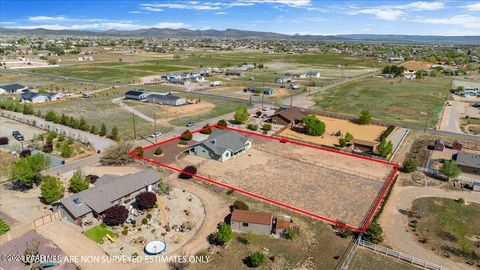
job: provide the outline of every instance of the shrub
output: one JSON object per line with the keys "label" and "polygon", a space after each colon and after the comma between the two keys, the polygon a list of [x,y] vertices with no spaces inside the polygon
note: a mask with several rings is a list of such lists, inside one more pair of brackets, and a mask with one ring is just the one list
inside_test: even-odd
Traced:
{"label": "shrub", "polygon": [[206,124],[202,129],[200,132],[200,133],[205,134],[211,134],[212,132],[212,128],[208,125],[210,124]]}
{"label": "shrub", "polygon": [[391,141],[388,141],[387,143],[386,139],[382,139],[380,143],[377,148],[377,152],[380,156],[385,158],[389,156],[393,151],[393,146]]}
{"label": "shrub", "polygon": [[223,223],[219,226],[218,230],[215,235],[215,239],[216,243],[222,245],[226,243],[232,239],[232,237],[233,233],[231,228],[230,225],[226,224],[227,223]]}
{"label": "shrub", "polygon": [[191,140],[193,136],[191,132],[188,130],[184,131],[181,135],[180,140],[186,141],[190,141]]}
{"label": "shrub", "polygon": [[146,216],[147,219],[151,219],[152,218],[152,214],[150,213],[149,212]]}
{"label": "shrub", "polygon": [[402,169],[405,173],[409,173],[413,172],[417,170],[417,161],[414,159],[406,159],[403,164]]}
{"label": "shrub", "polygon": [[244,210],[249,210],[249,207],[245,202],[237,200],[232,204],[232,206],[231,207],[233,211],[233,209]]}
{"label": "shrub", "polygon": [[462,198],[460,198],[456,200],[458,204],[459,203],[460,205],[464,205],[465,204],[465,200]]}
{"label": "shrub", "polygon": [[101,164],[104,165],[112,165],[116,166],[125,165],[132,161],[132,159],[128,154],[128,152],[132,149],[133,145],[130,143],[126,142],[122,142],[108,147],[109,148],[105,149],[100,160]]}
{"label": "shrub", "polygon": [[223,119],[222,119],[218,121],[217,124],[218,127],[227,127],[228,125],[227,121]]}
{"label": "shrub", "polygon": [[90,182],[90,181],[85,178],[79,171],[76,171],[73,175],[69,182],[69,190],[74,193],[77,193],[82,191],[88,189]]}
{"label": "shrub", "polygon": [[10,230],[10,226],[9,225],[4,219],[0,218],[0,236],[4,234]]}
{"label": "shrub", "polygon": [[125,229],[125,227],[122,231],[122,235],[126,236],[127,235],[129,230],[127,229],[129,228]]}
{"label": "shrub", "polygon": [[257,131],[259,127],[258,126],[257,124],[249,124],[248,123],[247,128],[253,131]]}
{"label": "shrub", "polygon": [[142,192],[135,196],[136,203],[138,208],[141,210],[149,209],[154,207],[157,202],[157,198],[155,193],[146,191],[148,192]]}
{"label": "shrub", "polygon": [[161,179],[158,182],[159,189],[158,190],[160,194],[164,194],[168,195],[171,189],[170,185],[168,183],[167,184],[165,180]]}
{"label": "shrub", "polygon": [[181,145],[188,145],[188,141],[182,140],[180,140],[178,144]]}
{"label": "shrub", "polygon": [[283,232],[282,236],[286,239],[292,240],[298,236],[300,231],[299,227],[295,226],[294,226],[287,229]]}
{"label": "shrub", "polygon": [[145,225],[148,223],[148,219],[147,218],[143,218],[141,222],[144,226]]}
{"label": "shrub", "polygon": [[8,145],[9,141],[10,140],[6,137],[0,137],[0,145]]}
{"label": "shrub", "polygon": [[67,144],[69,143],[67,143],[63,145],[60,155],[64,158],[68,158],[72,156],[73,152],[72,148]]}
{"label": "shrub", "polygon": [[262,115],[262,111],[258,111],[254,114],[258,117],[260,117]]}
{"label": "shrub", "polygon": [[182,179],[190,179],[194,176],[191,176],[197,173],[197,168],[195,166],[191,165],[188,165],[190,166],[186,166],[183,170],[181,174],[180,172],[179,178]]}
{"label": "shrub", "polygon": [[128,217],[129,213],[128,209],[121,205],[116,205],[111,207],[104,212],[104,219],[107,224],[113,226],[123,224]]}
{"label": "shrub", "polygon": [[302,118],[301,122],[303,125],[305,134],[313,136],[321,136],[324,134],[325,130],[325,124],[315,116],[313,115],[307,115]]}
{"label": "shrub", "polygon": [[63,197],[65,190],[65,188],[62,182],[57,178],[50,176],[46,176],[41,186],[40,185],[41,193],[43,199],[46,204],[50,204],[57,201]]}
{"label": "shrub", "polygon": [[266,257],[262,252],[258,251],[245,258],[245,264],[249,267],[257,267],[262,265],[266,263]]}
{"label": "shrub", "polygon": [[163,151],[161,147],[157,147],[155,150],[154,154],[157,155],[162,155],[163,153]]}
{"label": "shrub", "polygon": [[136,147],[135,150],[136,150],[135,155],[139,157],[143,157],[144,155],[144,151],[142,147],[140,146]]}
{"label": "shrub", "polygon": [[271,131],[272,129],[272,125],[267,123],[262,125],[262,129],[265,131]]}
{"label": "shrub", "polygon": [[88,175],[84,178],[88,179],[91,184],[93,184],[98,180],[99,176],[90,174]]}

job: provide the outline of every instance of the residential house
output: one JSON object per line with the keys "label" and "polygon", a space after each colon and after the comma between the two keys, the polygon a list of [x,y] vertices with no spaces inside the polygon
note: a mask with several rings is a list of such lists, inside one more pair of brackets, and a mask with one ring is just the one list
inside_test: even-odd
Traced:
{"label": "residential house", "polygon": [[480,154],[476,153],[472,153],[463,151],[458,151],[456,155],[453,156],[453,158],[462,171],[463,172],[465,173],[480,174]]}
{"label": "residential house", "polygon": [[227,70],[226,72],[225,70],[225,75],[228,76],[241,76],[243,75],[243,71],[241,70]]}
{"label": "residential house", "polygon": [[191,84],[191,82],[185,79],[169,79],[168,82],[172,84],[181,85],[187,85]]}
{"label": "residential house", "polygon": [[374,153],[379,144],[378,142],[374,141],[370,141],[355,139],[355,138],[351,140],[351,142],[353,146],[353,151],[355,152]]}
{"label": "residential house", "polygon": [[184,105],[187,103],[185,98],[173,95],[170,93],[151,93],[146,99],[147,102],[152,103],[164,105],[168,105],[177,106]]}
{"label": "residential house", "polygon": [[29,88],[25,86],[18,84],[9,84],[11,85],[6,85],[0,86],[0,94],[6,94],[19,93],[24,92],[29,90]]}
{"label": "residential house", "polygon": [[320,78],[320,72],[311,70],[310,72],[309,70],[306,74],[307,77],[310,78]]}
{"label": "residential house", "polygon": [[47,95],[29,91],[24,93],[21,96],[21,101],[24,103],[31,103],[35,104],[36,103],[40,103],[44,102],[49,101],[49,99]]}
{"label": "residential house", "polygon": [[409,70],[405,70],[402,75],[403,75],[404,78],[408,79],[412,80],[410,79],[415,79],[416,77],[416,71],[412,69],[407,69]]}
{"label": "residential house", "polygon": [[264,95],[273,95],[275,92],[275,90],[271,88],[267,88],[269,89],[264,89],[263,92]]}
{"label": "residential house", "polygon": [[251,148],[252,143],[249,139],[237,132],[227,130],[219,129],[215,129],[211,135],[205,140],[199,143],[192,146],[188,150],[190,154],[202,157],[219,161],[224,162],[243,153]]}
{"label": "residential house", "polygon": [[298,124],[304,116],[305,116],[309,114],[305,111],[299,108],[282,108],[276,111],[276,113],[270,117],[270,122],[276,124],[283,125]]}
{"label": "residential house", "polygon": [[138,90],[131,90],[126,92],[124,96],[125,96],[125,99],[140,100],[144,100],[151,94],[144,92],[143,88]]}
{"label": "residential house", "polygon": [[48,101],[55,101],[63,99],[66,96],[62,93],[55,93],[51,92],[49,93],[45,93],[46,97],[47,95]]}
{"label": "residential house", "polygon": [[135,196],[140,193],[146,191],[151,191],[158,188],[158,181],[159,177],[158,173],[153,170],[144,170],[139,172],[122,176],[110,175],[105,175],[97,179],[95,186],[78,193],[62,199],[52,207],[54,211],[59,211],[64,219],[78,225],[82,225],[86,221],[96,218],[101,218],[102,213],[106,210],[115,205],[125,205],[127,209],[131,210],[133,208],[132,204],[135,200]]}
{"label": "residential house", "polygon": [[256,212],[245,210],[241,210],[235,209],[232,213],[230,220],[231,229],[235,231],[246,232],[251,232],[259,234],[264,234],[268,235],[272,233],[273,216],[271,213],[261,212]]}
{"label": "residential house", "polygon": [[222,81],[212,81],[210,84],[211,87],[218,86],[222,85]]}
{"label": "residential house", "polygon": [[276,78],[274,81],[274,82],[282,84],[285,83],[289,83],[293,80],[292,79],[291,77],[279,77],[281,78]]}

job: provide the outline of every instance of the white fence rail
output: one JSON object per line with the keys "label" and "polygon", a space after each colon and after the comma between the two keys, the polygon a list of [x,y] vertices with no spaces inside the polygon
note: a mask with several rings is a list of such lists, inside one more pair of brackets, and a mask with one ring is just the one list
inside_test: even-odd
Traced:
{"label": "white fence rail", "polygon": [[441,266],[413,256],[381,246],[372,243],[364,240],[359,239],[356,244],[372,250],[376,252],[380,253],[399,259],[424,268],[434,270],[446,270],[447,268]]}

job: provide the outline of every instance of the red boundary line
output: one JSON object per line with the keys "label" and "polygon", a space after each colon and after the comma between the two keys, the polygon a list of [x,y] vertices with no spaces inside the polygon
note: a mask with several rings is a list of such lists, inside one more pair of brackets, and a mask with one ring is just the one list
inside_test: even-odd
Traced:
{"label": "red boundary line", "polygon": [[266,138],[285,143],[289,143],[347,156],[361,159],[394,167],[393,170],[389,178],[374,204],[374,206],[367,216],[363,226],[358,228],[344,223],[303,210],[290,205],[279,202],[259,195],[251,192],[218,182],[199,175],[186,172],[181,169],[146,158],[136,155],[137,152],[149,149],[156,146],[188,136],[188,134],[184,134],[141,148],[134,149],[127,154],[133,157],[168,169],[192,176],[193,177],[213,184],[219,186],[230,189],[254,198],[286,208],[305,215],[319,219],[338,226],[344,227],[357,232],[364,233],[372,220],[382,201],[385,195],[392,183],[399,168],[397,164],[369,157],[361,156],[324,147],[312,145],[304,143],[257,133],[237,129],[229,127],[225,127],[216,125],[207,126],[189,133],[194,134],[210,128],[220,128],[260,137]]}

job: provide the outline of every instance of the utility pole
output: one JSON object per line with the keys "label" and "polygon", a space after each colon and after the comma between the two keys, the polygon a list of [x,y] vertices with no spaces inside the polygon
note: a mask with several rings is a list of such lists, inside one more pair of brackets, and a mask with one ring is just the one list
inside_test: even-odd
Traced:
{"label": "utility pole", "polygon": [[427,112],[426,117],[424,128],[424,133],[426,133],[427,125],[428,125],[428,121],[430,114],[430,112]]}
{"label": "utility pole", "polygon": [[135,119],[135,115],[133,111],[132,114],[133,128],[134,136],[135,141],[136,139],[136,130]]}
{"label": "utility pole", "polygon": [[[157,132],[156,123],[156,116],[155,112],[153,112],[154,124],[154,132]],[[155,143],[157,143],[157,137],[155,133]]]}
{"label": "utility pole", "polygon": [[293,97],[294,95],[289,96],[291,97],[290,103],[290,107],[294,106],[293,105]]}

